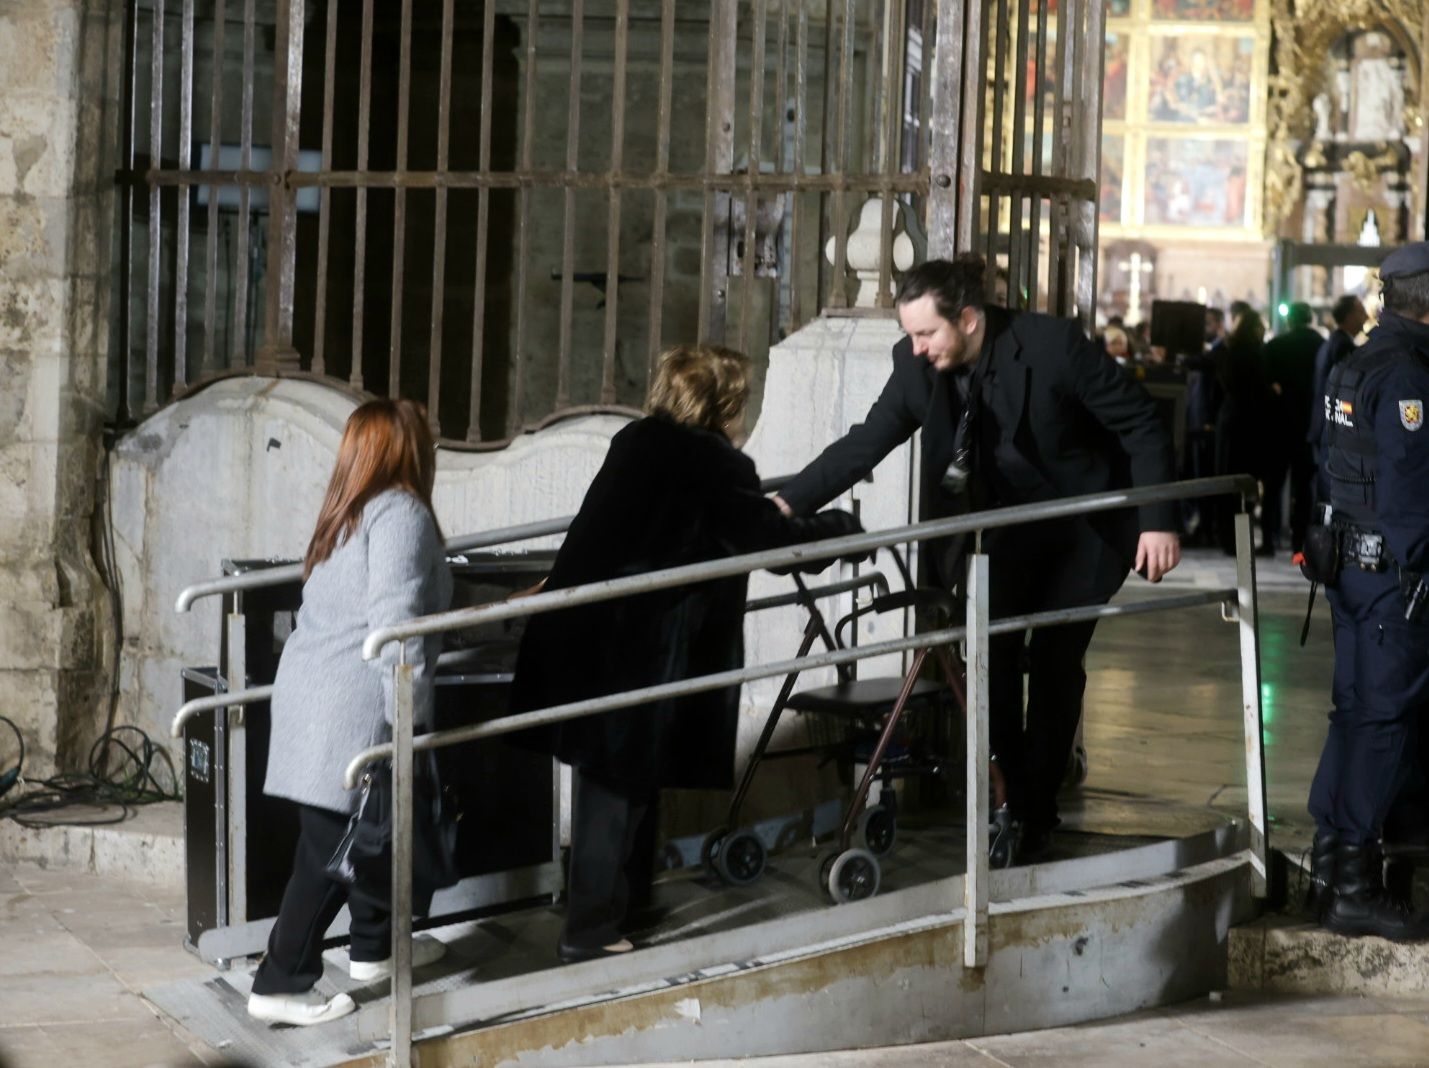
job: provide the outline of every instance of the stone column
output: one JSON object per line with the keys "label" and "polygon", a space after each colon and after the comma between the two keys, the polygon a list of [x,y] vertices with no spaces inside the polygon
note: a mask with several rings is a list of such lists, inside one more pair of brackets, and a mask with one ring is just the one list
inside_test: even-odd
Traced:
{"label": "stone column", "polygon": [[23,773],[31,779],[81,765],[91,742],[104,722],[113,649],[110,602],[91,555],[91,530],[100,465],[110,286],[110,236],[115,226],[112,189],[118,136],[123,4],[115,0],[9,0],[0,7],[0,695],[0,712],[21,726],[29,751]]}

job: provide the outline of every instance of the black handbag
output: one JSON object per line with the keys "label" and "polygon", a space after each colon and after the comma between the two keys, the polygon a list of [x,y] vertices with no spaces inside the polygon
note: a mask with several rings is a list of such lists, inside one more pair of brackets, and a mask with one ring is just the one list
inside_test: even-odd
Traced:
{"label": "black handbag", "polygon": [[[346,831],[325,868],[327,875],[371,900],[390,908],[392,864],[392,776],[390,760],[369,767],[363,778],[359,802]],[[413,914],[422,915],[428,911],[435,891],[454,885],[459,879],[456,861],[457,822],[461,811],[453,792],[442,788],[432,754],[414,754],[413,799]]]}

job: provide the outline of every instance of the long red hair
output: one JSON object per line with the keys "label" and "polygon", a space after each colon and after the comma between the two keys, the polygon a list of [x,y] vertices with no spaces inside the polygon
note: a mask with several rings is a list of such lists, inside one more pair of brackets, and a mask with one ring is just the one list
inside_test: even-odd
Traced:
{"label": "long red hair", "polygon": [[435,446],[424,405],[410,400],[377,399],[363,404],[352,413],[346,424],[317,524],[304,558],[304,579],[356,530],[367,501],[393,487],[406,491],[432,511],[431,495],[435,476]]}

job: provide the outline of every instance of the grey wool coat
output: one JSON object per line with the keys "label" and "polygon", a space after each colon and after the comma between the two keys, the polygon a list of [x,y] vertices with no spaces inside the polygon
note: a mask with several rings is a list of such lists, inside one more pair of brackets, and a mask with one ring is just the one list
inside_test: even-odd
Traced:
{"label": "grey wool coat", "polygon": [[[345,790],[341,778],[350,759],[365,748],[390,739],[394,665],[398,658],[397,642],[387,645],[380,660],[363,661],[361,643],[372,629],[447,609],[453,592],[451,576],[433,518],[424,505],[404,490],[388,490],[368,501],[355,532],[314,569],[305,584],[296,626],[282,652],[271,705],[272,731],[264,792],[346,815],[355,810],[359,792]],[[415,727],[419,732],[432,724],[433,677],[442,637],[407,640],[406,657],[415,669]]]}

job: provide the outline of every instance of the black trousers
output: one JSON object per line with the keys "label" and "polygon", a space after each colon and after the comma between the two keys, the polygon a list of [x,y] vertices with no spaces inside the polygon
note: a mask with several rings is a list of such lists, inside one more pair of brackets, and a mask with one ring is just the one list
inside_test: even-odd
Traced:
{"label": "black trousers", "polygon": [[[1063,779],[1080,718],[1086,679],[1083,660],[1096,626],[1091,620],[992,637],[989,649],[989,742],[1007,785],[1007,801],[1014,816],[1026,825],[1049,829],[1058,823],[1056,796]],[[997,618],[1064,607],[1105,604],[1127,574],[1125,565],[1082,520],[1043,522],[1027,527],[989,533],[991,616]]]}
{"label": "black trousers", "polygon": [[300,833],[294,859],[293,871],[285,888],[266,953],[253,979],[254,994],[299,994],[311,989],[323,975],[322,950],[325,932],[345,903],[350,907],[350,958],[359,961],[380,961],[390,956],[391,931],[389,909],[327,876],[324,869],[348,826],[349,816],[316,807],[299,805]]}
{"label": "black trousers", "polygon": [[658,816],[658,791],[646,785],[631,784],[592,769],[574,768],[572,838],[570,856],[566,919],[561,939],[568,946],[584,949],[597,948],[620,941],[629,909],[648,903]]}

